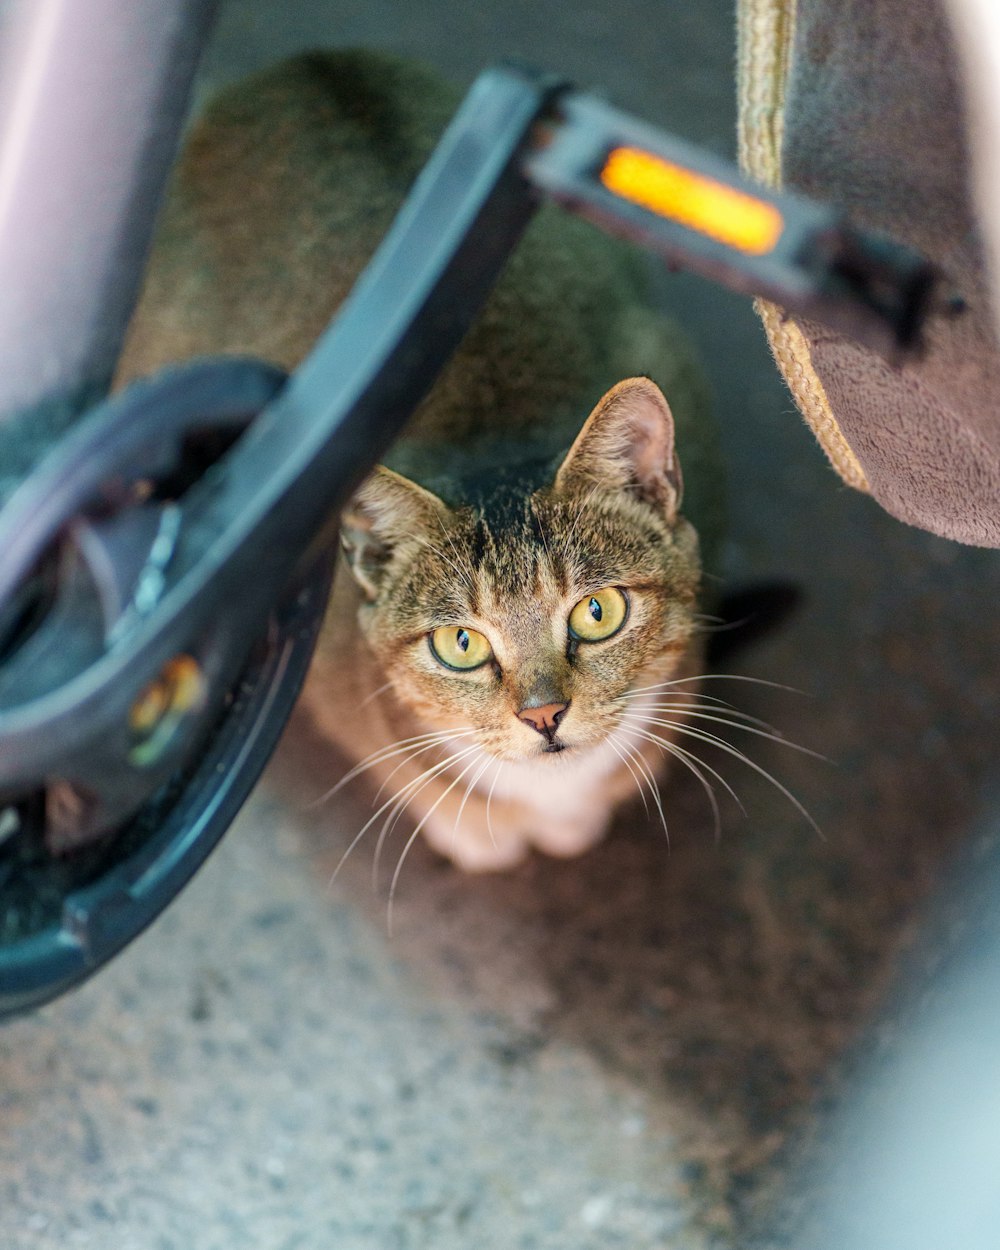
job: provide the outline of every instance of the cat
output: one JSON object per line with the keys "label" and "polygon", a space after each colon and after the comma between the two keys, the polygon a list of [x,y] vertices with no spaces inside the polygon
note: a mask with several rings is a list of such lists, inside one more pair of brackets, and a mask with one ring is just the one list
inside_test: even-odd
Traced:
{"label": "cat", "polygon": [[[365,480],[341,517],[342,556],[303,703],[322,733],[354,763],[347,778],[363,774],[382,787],[369,829],[387,836],[405,808],[413,831],[465,870],[511,868],[532,848],[557,856],[577,855],[603,836],[617,807],[637,787],[654,795],[666,759],[681,755],[672,740],[702,670],[704,635],[698,608],[703,567],[716,561],[722,512],[722,473],[704,380],[678,327],[645,303],[643,266],[632,251],[552,206],[540,209],[464,344],[383,464]],[[193,128],[178,166],[119,373],[121,383],[171,362],[206,353],[251,353],[292,369],[306,355],[374,250],[458,102],[456,93],[426,69],[370,51],[305,54],[222,92]]]}

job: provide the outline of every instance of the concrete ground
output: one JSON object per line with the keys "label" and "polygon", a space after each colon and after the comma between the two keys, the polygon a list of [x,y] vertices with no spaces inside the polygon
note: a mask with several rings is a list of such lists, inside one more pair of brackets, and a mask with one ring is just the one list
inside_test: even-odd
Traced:
{"label": "concrete ground", "polygon": [[[757,772],[721,758],[747,812],[725,805],[719,842],[696,784],[671,792],[672,848],[637,806],[625,811],[609,841],[576,862],[533,861],[508,877],[465,878],[418,845],[408,859],[388,936],[385,889],[370,890],[370,860],[358,853],[330,885],[342,849],[369,809],[364,793],[314,810],[307,806],[341,771],[302,722],[290,729],[274,767],[208,866],[151,930],[82,990],[0,1031],[0,1245],[7,1250],[599,1250],[719,1250],[777,1241],[767,1231],[787,1201],[781,1186],[836,1096],[838,1066],[877,1008],[897,957],[954,850],[996,812],[1000,558],[906,529],[839,484],[793,410],[748,304],[685,277],[663,277],[663,298],[681,312],[709,364],[732,472],[731,579],[782,576],[803,586],[806,604],[786,628],[740,656],[736,670],[805,692],[734,683],[726,693],[832,761],[823,763],[762,740],[745,744],[812,812],[823,837]],[[733,32],[730,0],[678,5],[625,0],[609,6],[516,0],[490,6],[372,0],[280,5],[262,0],[229,0],[204,68],[212,84],[303,46],[368,43],[424,57],[463,82],[498,57],[520,57],[606,88],[623,105],[723,153],[733,150]]]}

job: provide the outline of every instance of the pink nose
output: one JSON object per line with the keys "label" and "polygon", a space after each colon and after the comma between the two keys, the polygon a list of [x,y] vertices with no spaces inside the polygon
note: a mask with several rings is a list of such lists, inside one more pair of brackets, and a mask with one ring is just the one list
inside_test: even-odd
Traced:
{"label": "pink nose", "polygon": [[569,707],[569,703],[550,703],[544,705],[532,707],[523,707],[518,714],[518,718],[551,741],[560,722]]}

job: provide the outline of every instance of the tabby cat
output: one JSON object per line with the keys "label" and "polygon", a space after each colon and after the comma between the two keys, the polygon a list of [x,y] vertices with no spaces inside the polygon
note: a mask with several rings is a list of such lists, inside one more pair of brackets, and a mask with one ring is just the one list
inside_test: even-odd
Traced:
{"label": "tabby cat", "polygon": [[[601,837],[617,804],[638,785],[659,799],[654,786],[702,661],[698,609],[702,559],[715,559],[721,478],[701,378],[676,327],[644,304],[642,272],[633,253],[552,207],[539,212],[462,348],[387,459],[363,484],[341,519],[343,557],[304,701],[321,730],[381,789],[369,829],[387,837],[403,811],[434,847],[468,870],[500,869],[517,863],[532,846],[554,855],[576,855]],[[372,253],[458,101],[453,91],[423,69],[379,54],[346,53],[303,55],[221,94],[193,130],[179,165],[121,371],[122,382],[175,360],[206,353],[251,353],[292,369],[307,353]],[[684,513],[675,428],[685,461]]]}

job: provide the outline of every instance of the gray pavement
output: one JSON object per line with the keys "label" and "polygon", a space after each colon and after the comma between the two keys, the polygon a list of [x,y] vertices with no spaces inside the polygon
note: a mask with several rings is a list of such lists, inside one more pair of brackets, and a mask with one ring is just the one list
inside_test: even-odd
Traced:
{"label": "gray pavement", "polygon": [[[744,1247],[770,1225],[790,1169],[836,1097],[838,1069],[880,1002],[933,886],[967,835],[996,819],[1000,559],[905,528],[841,486],[792,409],[748,304],[685,277],[662,277],[662,295],[688,325],[709,365],[732,473],[731,578],[792,577],[807,601],[794,622],[741,656],[736,670],[804,691],[733,685],[732,698],[831,760],[826,764],[759,740],[751,754],[801,798],[824,832],[822,840],[773,786],[732,760],[723,767],[747,807],[725,806],[719,843],[698,787],[681,783],[671,795],[672,848],[634,806],[605,844],[575,862],[533,861],[508,877],[465,878],[418,845],[407,862],[388,936],[385,889],[370,890],[370,860],[358,853],[331,886],[339,854],[368,811],[363,793],[313,810],[308,804],[342,771],[300,718],[287,735],[276,764],[207,867],[153,928],[81,991],[0,1031],[0,1245],[7,1250],[468,1250],[693,1250]],[[230,0],[205,63],[205,83],[217,83],[299,47],[366,43],[424,57],[463,83],[500,56],[527,59],[607,89],[622,104],[724,153],[733,149],[731,4],[528,4],[276,3]]]}

